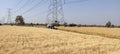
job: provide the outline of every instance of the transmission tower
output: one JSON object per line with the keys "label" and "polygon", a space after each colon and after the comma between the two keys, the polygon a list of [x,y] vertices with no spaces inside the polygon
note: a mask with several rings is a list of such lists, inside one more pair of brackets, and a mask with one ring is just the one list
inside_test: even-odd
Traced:
{"label": "transmission tower", "polygon": [[8,12],[7,24],[11,24],[11,9],[9,7]]}
{"label": "transmission tower", "polygon": [[61,24],[64,23],[64,17],[63,8],[63,4],[64,0],[50,0],[50,4],[48,10],[49,8],[49,12],[47,18],[47,23],[57,23]]}

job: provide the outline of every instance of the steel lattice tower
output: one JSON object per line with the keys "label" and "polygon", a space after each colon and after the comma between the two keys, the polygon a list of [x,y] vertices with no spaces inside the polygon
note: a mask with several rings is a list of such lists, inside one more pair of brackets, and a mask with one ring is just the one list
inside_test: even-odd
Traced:
{"label": "steel lattice tower", "polygon": [[11,9],[9,7],[8,11],[8,15],[7,24],[11,24]]}
{"label": "steel lattice tower", "polygon": [[47,23],[56,23],[63,24],[64,22],[64,17],[63,8],[63,4],[64,0],[50,0],[49,11],[47,18]]}

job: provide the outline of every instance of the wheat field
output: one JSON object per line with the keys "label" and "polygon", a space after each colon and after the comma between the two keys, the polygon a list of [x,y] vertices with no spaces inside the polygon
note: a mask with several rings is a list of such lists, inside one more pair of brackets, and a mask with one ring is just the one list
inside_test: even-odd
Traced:
{"label": "wheat field", "polygon": [[57,27],[61,30],[63,30],[70,31],[80,33],[94,35],[99,35],[110,38],[120,39],[120,28],[113,28],[99,27],[64,27],[60,26],[62,27]]}
{"label": "wheat field", "polygon": [[120,41],[119,39],[115,39],[103,37],[98,35],[93,35],[83,34],[71,32],[56,30],[49,29],[43,28],[30,27],[16,26],[0,26],[0,54],[119,54],[120,50]]}

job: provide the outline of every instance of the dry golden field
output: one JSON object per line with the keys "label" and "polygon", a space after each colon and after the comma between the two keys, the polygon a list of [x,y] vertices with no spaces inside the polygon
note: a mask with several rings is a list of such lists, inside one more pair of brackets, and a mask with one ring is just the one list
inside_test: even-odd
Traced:
{"label": "dry golden field", "polygon": [[60,26],[62,27],[58,27],[59,29],[69,31],[80,33],[94,35],[99,35],[107,37],[112,38],[120,39],[120,28],[112,28],[98,27],[64,27]]}
{"label": "dry golden field", "polygon": [[[71,32],[56,30],[48,29],[44,28],[28,27],[12,26],[0,26],[0,54],[119,54],[120,50],[120,40],[118,39],[114,39],[110,38],[102,37],[98,35],[93,35],[83,34]],[[104,34],[104,31],[103,32]]]}

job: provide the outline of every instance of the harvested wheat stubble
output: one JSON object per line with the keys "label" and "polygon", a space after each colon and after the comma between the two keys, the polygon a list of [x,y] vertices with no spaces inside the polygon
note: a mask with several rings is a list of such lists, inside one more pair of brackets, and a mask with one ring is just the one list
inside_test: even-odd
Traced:
{"label": "harvested wheat stubble", "polygon": [[58,29],[68,31],[74,32],[87,34],[94,35],[99,35],[110,38],[120,39],[120,28],[113,28],[99,27],[64,27],[60,26],[62,27],[58,27]]}
{"label": "harvested wheat stubble", "polygon": [[102,37],[98,36],[82,34],[70,32],[63,31],[57,30],[48,29],[44,28],[27,27],[10,26],[0,26],[0,54],[107,54],[118,51],[119,49],[120,51],[120,40],[116,39]]}

